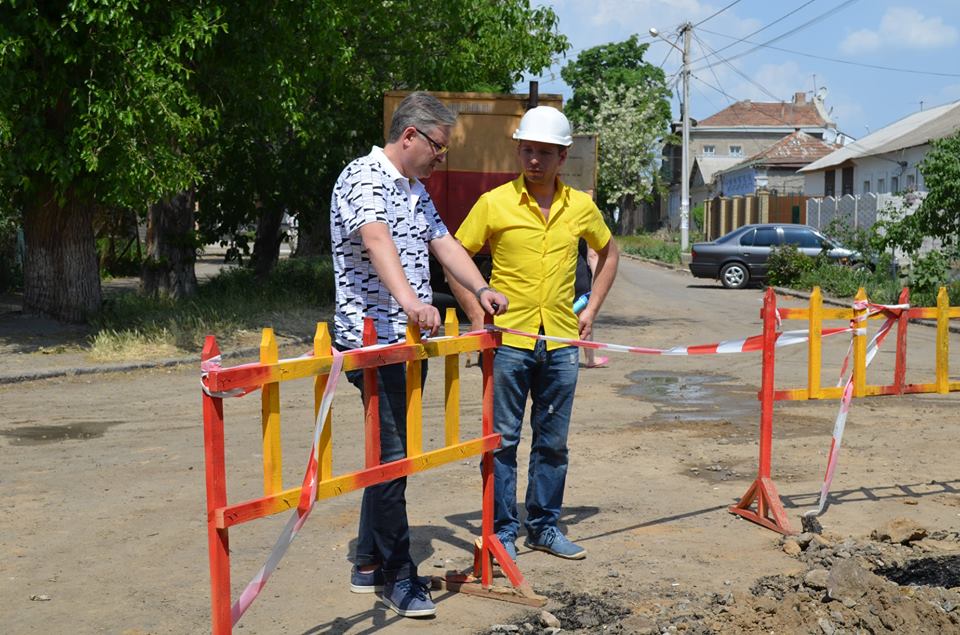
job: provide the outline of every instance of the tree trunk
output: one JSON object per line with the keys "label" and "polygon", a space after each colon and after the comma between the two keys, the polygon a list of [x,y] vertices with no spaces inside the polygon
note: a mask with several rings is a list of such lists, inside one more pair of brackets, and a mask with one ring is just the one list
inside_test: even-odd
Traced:
{"label": "tree trunk", "polygon": [[331,254],[329,215],[329,208],[325,206],[323,210],[316,210],[311,213],[299,213],[298,218],[298,236],[295,257],[313,257]]}
{"label": "tree trunk", "polygon": [[194,268],[196,252],[194,225],[195,192],[190,190],[178,194],[166,201],[157,202],[149,207],[147,220],[146,253],[141,271],[141,290],[144,294],[154,296],[161,295],[176,299],[196,294],[197,282]]}
{"label": "tree trunk", "polygon": [[269,274],[278,261],[281,241],[281,225],[283,217],[283,210],[281,205],[266,205],[261,208],[258,220],[252,259],[253,268],[256,276],[262,278]]}
{"label": "tree trunk", "polygon": [[619,227],[619,235],[627,236],[635,234],[638,229],[642,227],[640,212],[635,202],[635,198],[631,193],[622,197],[620,202]]}
{"label": "tree trunk", "polygon": [[93,225],[94,207],[91,201],[76,199],[72,192],[68,193],[65,207],[60,207],[56,197],[50,191],[41,193],[25,211],[23,224],[25,243],[23,312],[47,315],[63,321],[84,322],[100,309],[102,301],[98,264]]}

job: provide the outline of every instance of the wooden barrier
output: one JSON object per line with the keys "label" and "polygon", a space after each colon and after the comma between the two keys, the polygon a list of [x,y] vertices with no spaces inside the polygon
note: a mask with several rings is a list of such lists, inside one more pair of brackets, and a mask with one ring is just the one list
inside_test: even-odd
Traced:
{"label": "wooden barrier", "polygon": [[[866,292],[861,287],[855,298],[864,308],[824,309],[820,288],[815,286],[807,308],[777,308],[776,295],[771,287],[766,290],[761,316],[763,321],[762,375],[759,397],[761,410],[759,456],[757,477],[737,504],[730,507],[729,511],[770,529],[785,534],[794,533],[791,529],[771,475],[773,403],[780,400],[841,399],[843,386],[825,387],[821,385],[822,359],[822,332],[824,320],[843,320],[864,325],[853,337],[852,355],[853,397],[922,393],[945,393],[960,391],[960,382],[949,382],[949,319],[960,318],[960,307],[950,307],[946,288],[939,288],[936,307],[913,307],[895,312],[881,312],[868,315]],[[774,384],[778,313],[781,320],[805,320],[808,324],[808,348],[807,387],[776,390]],[[867,382],[867,321],[892,317],[896,317],[897,340],[892,384],[872,384]],[[907,324],[914,319],[936,319],[935,376],[932,382],[905,384],[907,357]],[[909,289],[903,288],[898,304],[908,304]]]}
{"label": "wooden barrier", "polygon": [[[541,606],[546,599],[536,596],[493,532],[493,500],[492,454],[501,437],[493,432],[492,354],[484,352],[481,436],[465,441],[460,441],[460,398],[459,354],[477,351],[488,351],[500,345],[500,333],[494,332],[461,336],[455,312],[448,309],[444,332],[455,335],[421,342],[419,329],[408,327],[405,342],[385,347],[359,349],[343,353],[343,371],[362,369],[364,373],[364,470],[334,476],[332,467],[334,430],[331,411],[319,440],[317,501],[482,454],[482,533],[474,559],[473,575],[462,575],[450,581],[450,589]],[[285,381],[312,378],[314,382],[314,417],[318,413],[333,361],[330,337],[325,322],[317,325],[312,356],[280,360],[273,329],[263,329],[259,362],[224,368],[210,362],[220,355],[213,336],[207,338],[201,357],[206,366],[202,399],[203,410],[209,556],[211,577],[212,633],[220,634],[232,632],[230,581],[229,527],[297,508],[302,487],[284,488],[282,477],[280,386]],[[225,464],[223,398],[232,391],[247,391],[260,389],[263,462],[263,497],[232,503],[227,502]],[[407,363],[407,456],[403,459],[380,465],[377,367],[401,362]],[[445,360],[445,436],[443,448],[423,451],[421,375],[422,359],[442,356]],[[491,589],[492,558],[496,558],[516,591],[515,596]],[[366,319],[362,338],[365,345],[377,343],[372,321]]]}

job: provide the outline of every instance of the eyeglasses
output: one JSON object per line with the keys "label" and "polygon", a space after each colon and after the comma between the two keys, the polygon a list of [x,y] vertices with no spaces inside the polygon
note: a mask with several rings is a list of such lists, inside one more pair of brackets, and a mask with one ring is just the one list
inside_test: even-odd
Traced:
{"label": "eyeglasses", "polygon": [[428,135],[426,133],[415,127],[416,132],[425,138],[429,143],[435,155],[439,156],[443,156],[449,152],[449,146],[439,144]]}

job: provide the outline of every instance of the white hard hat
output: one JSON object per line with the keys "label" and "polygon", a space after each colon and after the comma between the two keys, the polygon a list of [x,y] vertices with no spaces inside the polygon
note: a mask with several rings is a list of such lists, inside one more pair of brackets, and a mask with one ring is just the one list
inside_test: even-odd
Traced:
{"label": "white hard hat", "polygon": [[519,127],[513,135],[513,139],[533,141],[566,146],[570,146],[572,142],[571,126],[565,115],[555,108],[547,106],[538,106],[529,110],[523,115]]}

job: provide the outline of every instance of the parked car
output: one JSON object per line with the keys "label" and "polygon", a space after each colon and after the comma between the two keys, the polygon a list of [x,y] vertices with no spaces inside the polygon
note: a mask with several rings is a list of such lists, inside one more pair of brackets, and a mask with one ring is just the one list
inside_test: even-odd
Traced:
{"label": "parked car", "polygon": [[767,277],[769,257],[772,249],[782,245],[794,245],[802,253],[812,256],[825,252],[828,257],[839,264],[854,265],[864,263],[861,253],[840,246],[836,241],[828,238],[812,227],[806,225],[779,223],[765,224],[751,224],[738,228],[711,242],[695,243],[691,248],[690,270],[694,277],[719,279],[726,288],[742,288],[753,282],[764,282]]}

